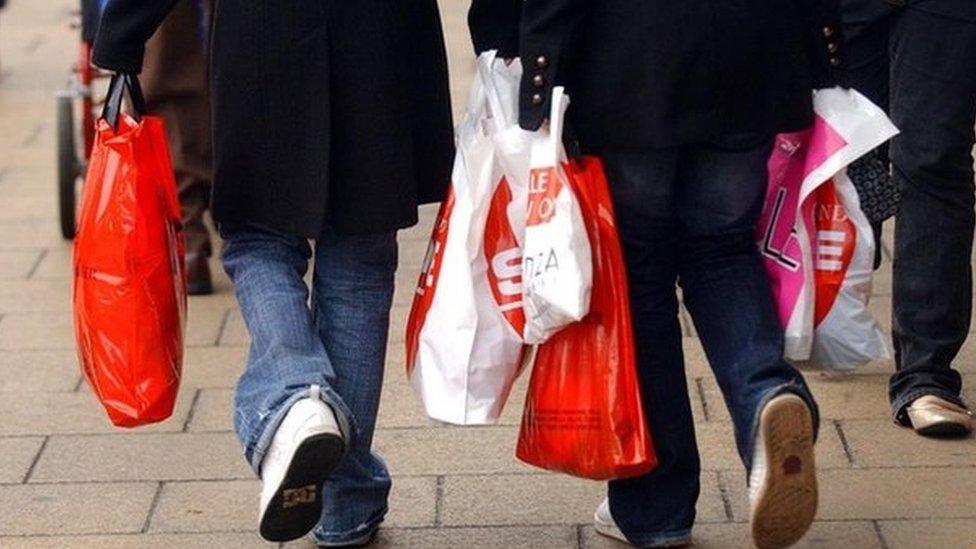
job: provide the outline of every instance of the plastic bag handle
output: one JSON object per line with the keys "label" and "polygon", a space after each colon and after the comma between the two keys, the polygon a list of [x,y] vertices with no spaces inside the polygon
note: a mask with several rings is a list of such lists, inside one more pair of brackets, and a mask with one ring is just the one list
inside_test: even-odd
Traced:
{"label": "plastic bag handle", "polygon": [[563,141],[566,113],[570,103],[570,99],[563,86],[557,86],[552,89],[551,106],[549,122],[550,139],[552,150],[557,152],[557,158],[562,161],[566,155],[561,154],[564,150]]}
{"label": "plastic bag handle", "polygon": [[107,121],[112,128],[117,130],[122,110],[123,99],[127,90],[133,109],[133,117],[138,121],[147,111],[145,99],[137,76],[132,74],[117,73],[112,76],[101,118]]}
{"label": "plastic bag handle", "polygon": [[[496,63],[503,63],[507,62],[497,56],[497,50],[490,50],[479,57],[477,65],[477,71],[484,89],[486,103],[490,113],[490,123],[493,132],[502,132],[513,126],[517,126],[517,105],[513,105],[514,109],[506,109],[502,102],[493,72]],[[515,101],[519,100],[516,93]]]}
{"label": "plastic bag handle", "polygon": [[487,53],[486,59],[479,59],[477,70],[480,76],[484,93],[484,98],[491,113],[490,122],[494,131],[499,132],[505,129],[501,121],[501,117],[504,112],[498,99],[497,92],[494,87],[490,71],[491,68],[497,59],[497,50],[492,50]]}

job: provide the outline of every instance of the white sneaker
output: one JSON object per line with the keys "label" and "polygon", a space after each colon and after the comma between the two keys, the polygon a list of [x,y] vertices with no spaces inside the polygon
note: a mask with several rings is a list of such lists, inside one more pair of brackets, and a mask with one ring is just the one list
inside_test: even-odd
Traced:
{"label": "white sneaker", "polygon": [[629,544],[629,542],[626,537],[617,525],[610,512],[609,500],[605,498],[598,507],[594,515],[594,528],[596,532],[604,536]]}
{"label": "white sneaker", "polygon": [[[610,507],[608,499],[604,499],[597,509],[594,516],[594,528],[596,532],[604,536],[627,544],[632,545],[617,525],[611,514]],[[643,546],[653,548],[669,548],[689,546],[692,542],[691,537],[663,541],[653,545]]]}
{"label": "white sneaker", "polygon": [[762,410],[756,437],[752,468],[749,478],[749,492],[751,508],[751,526],[753,542],[760,549],[777,549],[791,546],[803,537],[814,520],[818,505],[818,492],[814,453],[814,430],[812,413],[806,402],[797,395],[784,394],[771,399]]}
{"label": "white sneaker", "polygon": [[305,536],[320,521],[322,508],[322,484],[340,462],[344,453],[345,442],[334,412],[319,399],[320,387],[312,386],[310,397],[296,402],[289,410],[277,430],[268,451],[261,464],[260,535],[267,540],[275,542],[290,541]]}

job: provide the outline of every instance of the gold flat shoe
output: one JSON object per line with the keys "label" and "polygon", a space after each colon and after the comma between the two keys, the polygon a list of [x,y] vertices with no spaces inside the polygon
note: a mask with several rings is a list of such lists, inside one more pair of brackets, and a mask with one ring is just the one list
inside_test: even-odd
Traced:
{"label": "gold flat shoe", "polygon": [[920,435],[941,437],[946,436],[964,436],[969,434],[973,427],[973,413],[966,408],[933,395],[927,395],[915,400],[906,410],[908,416],[915,431]]}

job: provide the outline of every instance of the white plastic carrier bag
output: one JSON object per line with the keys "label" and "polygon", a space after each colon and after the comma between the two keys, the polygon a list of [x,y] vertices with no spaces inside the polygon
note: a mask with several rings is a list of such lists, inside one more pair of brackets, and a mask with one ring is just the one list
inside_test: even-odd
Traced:
{"label": "white plastic carrier bag", "polygon": [[490,52],[479,56],[479,66],[464,118],[457,130],[457,151],[452,176],[452,188],[438,215],[407,326],[407,370],[411,384],[422,401],[429,416],[437,420],[461,425],[494,423],[498,419],[522,367],[525,317],[522,308],[522,236],[525,230],[524,209],[517,205],[526,199],[506,179],[496,155],[491,135],[515,123],[521,66],[516,62],[509,65]]}
{"label": "white plastic carrier bag", "polygon": [[541,344],[561,329],[584,318],[589,311],[593,279],[592,252],[578,200],[566,176],[565,167],[567,156],[562,139],[569,98],[561,86],[553,90],[549,121],[537,131],[530,132],[522,130],[515,124],[494,136],[499,157],[509,181],[526,194],[525,230],[523,249],[523,278],[525,321],[524,339],[527,344]]}

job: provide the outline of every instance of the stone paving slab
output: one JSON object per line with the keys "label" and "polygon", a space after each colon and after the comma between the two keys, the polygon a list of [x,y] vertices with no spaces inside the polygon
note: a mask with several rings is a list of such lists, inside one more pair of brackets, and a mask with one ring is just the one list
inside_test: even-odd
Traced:
{"label": "stone paving slab", "polygon": [[946,440],[937,440],[919,437],[908,428],[893,428],[890,421],[852,420],[842,420],[841,425],[854,464],[858,466],[871,467],[959,467],[959,474],[965,474],[965,467],[973,467],[969,474],[976,475],[976,438]]}
{"label": "stone paving slab", "polygon": [[232,433],[180,434],[158,434],[134,433],[84,436],[53,436],[49,439],[44,453],[35,466],[30,482],[134,481],[153,480],[238,479],[252,478],[253,474],[240,455],[240,444]]}
{"label": "stone paving slab", "polygon": [[[155,512],[149,525],[148,532],[220,532],[249,531],[256,527],[258,505],[259,483],[254,480],[233,481],[201,481],[170,483],[164,484]],[[396,478],[391,495],[391,510],[385,523],[389,527],[410,527],[431,526],[435,525],[436,507],[437,479],[432,477]]]}
{"label": "stone paving slab", "polygon": [[[0,437],[34,435],[120,433],[119,429],[113,427],[106,418],[103,410],[92,394],[85,392],[59,393],[48,392],[26,393],[5,393],[0,400]],[[143,432],[182,432],[191,403],[188,399],[180,397],[173,415],[168,421],[151,426],[139,428]]]}
{"label": "stone paving slab", "polygon": [[[44,250],[0,250],[0,279],[26,279],[35,268],[38,262],[43,258]],[[0,186],[0,194],[4,191]]]}
{"label": "stone paving slab", "polygon": [[971,548],[976,546],[976,519],[946,520],[933,519],[932,520],[896,521],[879,521],[879,529],[889,549],[913,549],[921,547],[944,548]]}
{"label": "stone paving slab", "polygon": [[53,349],[74,351],[75,347],[74,319],[60,311],[45,313],[23,312],[5,314],[0,324],[0,350],[49,350]]}
{"label": "stone paving slab", "polygon": [[211,388],[226,388],[234,386],[238,377],[242,371],[248,351],[247,347],[187,347],[184,362],[184,375],[181,381],[183,390],[196,387]]}
{"label": "stone paving slab", "polygon": [[62,280],[5,280],[0,286],[0,309],[4,314],[17,313],[55,313],[64,314],[71,302],[71,287],[68,279]]}
{"label": "stone paving slab", "polygon": [[85,483],[77,484],[0,485],[0,535],[58,535],[104,533],[137,533],[142,531],[158,488],[156,483]]}
{"label": "stone paving slab", "polygon": [[[976,487],[976,476],[972,468],[956,469],[952,468],[917,467],[919,468],[842,470],[828,470],[820,472],[820,502],[818,518],[822,520],[881,519],[963,518],[976,518],[976,507],[972,505]],[[733,516],[736,521],[745,521],[749,518],[744,475],[737,473],[728,477],[731,488]]]}
{"label": "stone paving slab", "polygon": [[252,479],[245,481],[200,481],[181,483],[168,483],[163,485],[156,510],[149,525],[148,531],[152,533],[234,531],[247,531],[255,526],[257,519],[257,508],[255,496],[260,488],[258,483]]}
{"label": "stone paving slab", "polygon": [[[465,525],[482,524],[491,525],[548,524],[585,524],[590,522],[595,508],[605,496],[606,488],[602,484],[568,477],[539,474],[517,475],[494,474],[478,476],[452,476],[445,478],[442,504],[444,525]],[[699,520],[703,522],[719,522],[728,520],[719,487],[717,474],[704,473],[702,480],[702,493],[698,506]]]}
{"label": "stone paving slab", "polygon": [[52,220],[38,220],[29,219],[5,220],[0,220],[0,233],[4,236],[0,244],[0,250],[35,250],[42,247],[63,247],[64,243],[56,229]]}
{"label": "stone paving slab", "polygon": [[241,548],[260,547],[269,548],[278,546],[261,540],[256,533],[215,533],[193,534],[150,534],[132,535],[92,535],[63,537],[55,536],[34,537],[30,538],[0,537],[0,546],[11,549],[48,549],[52,547],[70,547],[80,549],[211,549],[217,547],[232,547]]}
{"label": "stone paving slab", "polygon": [[14,393],[43,392],[50,393],[69,392],[78,386],[81,376],[74,348],[62,350],[13,351],[0,350],[0,393]]}
{"label": "stone paving slab", "polygon": [[[818,402],[822,419],[826,420],[845,419],[890,419],[891,413],[888,398],[888,381],[890,374],[867,374],[838,378],[826,377],[817,372],[807,372],[806,378],[811,390]],[[699,379],[710,420],[731,421],[719,388],[713,377],[704,377]],[[976,384],[976,375],[966,374],[964,378],[964,387],[971,388]]]}
{"label": "stone paving slab", "polygon": [[41,437],[22,437],[18,438],[0,438],[0,479],[0,484],[12,484],[21,483],[27,476],[35,462],[41,449],[45,443],[45,439]]}
{"label": "stone paving slab", "polygon": [[[848,522],[816,522],[806,537],[794,548],[799,549],[808,549],[830,547],[860,549],[884,549],[873,524],[866,521],[852,521]],[[702,549],[715,549],[742,548],[750,546],[748,526],[741,524],[705,524],[696,529],[694,535],[694,547]],[[581,546],[586,549],[624,549],[626,545],[599,535],[590,526],[583,529]]]}
{"label": "stone paving slab", "polygon": [[432,429],[422,428],[381,430],[376,443],[377,452],[387,460],[394,474],[405,475],[435,475],[528,473],[532,470],[517,461],[514,456],[518,427],[481,427],[465,429]]}
{"label": "stone paving slab", "polygon": [[[381,531],[375,543],[371,546],[379,549],[398,548],[452,549],[460,547],[467,549],[507,548],[514,549],[531,549],[569,547],[577,547],[578,529],[570,526],[512,527],[503,526],[486,528],[470,527],[414,528],[392,528]],[[283,545],[288,549],[310,549],[316,546],[307,539]]]}

